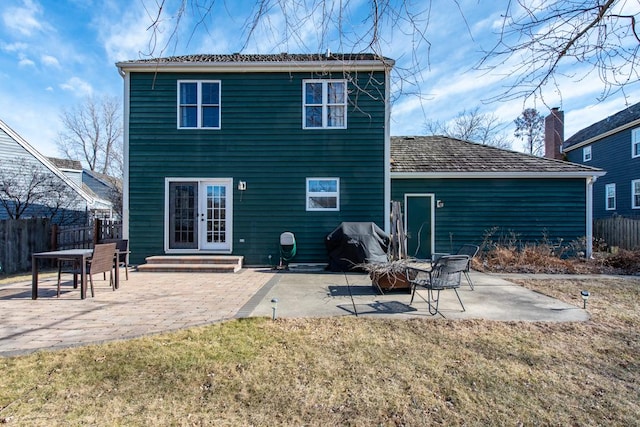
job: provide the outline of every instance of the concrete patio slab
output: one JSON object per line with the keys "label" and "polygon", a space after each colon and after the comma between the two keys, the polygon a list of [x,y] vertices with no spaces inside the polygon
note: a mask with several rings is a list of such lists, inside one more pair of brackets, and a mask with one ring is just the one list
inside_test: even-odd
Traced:
{"label": "concrete patio slab", "polygon": [[408,305],[412,296],[407,292],[394,292],[381,295],[373,288],[367,275],[317,272],[313,273],[279,272],[267,285],[265,294],[250,312],[249,316],[273,316],[271,299],[278,298],[276,316],[286,318],[356,315],[361,316],[375,316],[463,319],[485,319],[503,321],[535,321],[564,322],[589,320],[588,312],[580,308],[530,290],[495,276],[471,271],[475,290],[471,290],[463,277],[461,287],[458,291],[466,309],[464,312],[453,291],[442,291],[438,315],[430,316],[426,301],[418,296],[426,297],[426,291],[419,291],[412,305]]}

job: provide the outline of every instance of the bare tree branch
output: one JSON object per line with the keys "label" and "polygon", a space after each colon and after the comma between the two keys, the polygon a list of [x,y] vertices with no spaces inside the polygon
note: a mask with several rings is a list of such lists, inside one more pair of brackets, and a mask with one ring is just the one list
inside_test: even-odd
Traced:
{"label": "bare tree branch", "polygon": [[122,175],[122,138],[123,132],[120,115],[120,104],[115,98],[105,97],[100,100],[90,97],[81,104],[72,109],[63,111],[60,117],[65,130],[58,134],[57,143],[58,147],[65,157],[72,160],[81,160],[90,170],[118,177]]}
{"label": "bare tree branch", "polygon": [[[507,100],[532,97],[544,99],[543,90],[549,84],[559,86],[558,77],[567,77],[577,81],[583,80],[592,73],[596,72],[604,86],[601,99],[623,90],[626,85],[638,81],[640,75],[636,66],[640,45],[635,16],[638,12],[638,6],[624,0],[559,0],[540,2],[518,0],[510,1],[504,15],[496,44],[486,52],[476,68],[489,72],[501,71],[514,78],[505,91],[489,100]],[[621,13],[629,8],[634,13]]]}
{"label": "bare tree branch", "polygon": [[481,114],[478,107],[472,110],[465,110],[461,112],[452,120],[448,122],[432,121],[428,121],[425,125],[425,129],[427,133],[435,135],[441,135],[505,149],[510,149],[512,145],[511,141],[507,135],[501,130],[505,128],[498,117],[493,114]]}

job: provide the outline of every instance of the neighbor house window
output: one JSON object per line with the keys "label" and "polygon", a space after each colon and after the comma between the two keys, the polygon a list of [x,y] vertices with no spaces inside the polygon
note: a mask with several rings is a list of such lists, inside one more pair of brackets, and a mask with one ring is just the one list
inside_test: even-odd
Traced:
{"label": "neighbor house window", "polygon": [[636,180],[631,181],[632,191],[632,208],[635,209],[640,209],[640,179]]}
{"label": "neighbor house window", "polygon": [[590,161],[592,157],[591,150],[591,146],[587,146],[583,148],[583,161],[588,162],[586,161]]}
{"label": "neighbor house window", "polygon": [[220,129],[221,116],[220,97],[221,81],[178,81],[178,128],[183,129]]}
{"label": "neighbor house window", "polygon": [[339,211],[339,178],[307,178],[306,183],[306,211]]}
{"label": "neighbor house window", "polygon": [[605,187],[606,199],[606,210],[615,210],[616,208],[616,187],[615,183],[611,184],[607,184]]}
{"label": "neighbor house window", "polygon": [[347,85],[345,80],[305,80],[303,83],[303,128],[308,129],[341,128],[346,128],[347,118]]}
{"label": "neighbor house window", "polygon": [[632,158],[639,157],[640,157],[640,128],[637,128],[632,131]]}

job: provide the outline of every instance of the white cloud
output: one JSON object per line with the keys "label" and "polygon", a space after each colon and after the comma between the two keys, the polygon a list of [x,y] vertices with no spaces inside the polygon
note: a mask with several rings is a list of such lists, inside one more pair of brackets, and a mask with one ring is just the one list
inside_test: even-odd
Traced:
{"label": "white cloud", "polygon": [[93,91],[91,84],[80,78],[75,76],[70,78],[67,82],[60,84],[60,88],[66,91],[72,92],[74,95],[82,97],[92,95]]}
{"label": "white cloud", "polygon": [[48,55],[42,55],[41,60],[44,65],[56,68],[59,68],[60,66],[59,62],[56,57]]}
{"label": "white cloud", "polygon": [[19,56],[19,60],[18,65],[21,67],[34,67],[35,65],[34,61],[30,59],[25,55],[24,54],[20,54]]}
{"label": "white cloud", "polygon": [[[143,2],[132,2],[123,14],[120,8],[113,11],[107,9],[95,24],[98,28],[99,38],[103,44],[109,63],[132,59],[136,59],[144,55],[152,54],[156,57],[166,47],[167,41],[173,31],[172,27],[173,23],[165,10],[159,18],[159,28],[156,32],[146,29],[153,23],[149,13],[154,12],[153,6],[149,6],[149,12],[146,11]],[[111,21],[104,20],[106,16],[112,17]]]}
{"label": "white cloud", "polygon": [[12,53],[13,52],[19,52],[28,49],[29,44],[21,42],[16,42],[14,43],[4,43],[0,44],[0,48],[4,51]]}
{"label": "white cloud", "polygon": [[2,16],[4,24],[8,29],[15,31],[25,36],[31,36],[34,32],[41,31],[44,27],[43,23],[39,20],[39,15],[42,15],[42,7],[35,0],[23,0],[23,7],[11,7],[6,9]]}

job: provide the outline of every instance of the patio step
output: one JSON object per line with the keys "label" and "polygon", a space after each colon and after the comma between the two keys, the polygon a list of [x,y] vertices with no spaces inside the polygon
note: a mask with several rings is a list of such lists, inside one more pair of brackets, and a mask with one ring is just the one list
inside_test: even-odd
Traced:
{"label": "patio step", "polygon": [[145,258],[147,264],[142,264],[137,267],[138,271],[153,272],[204,272],[227,273],[235,273],[242,269],[243,263],[243,256],[200,255],[167,255],[163,256],[153,256]]}

